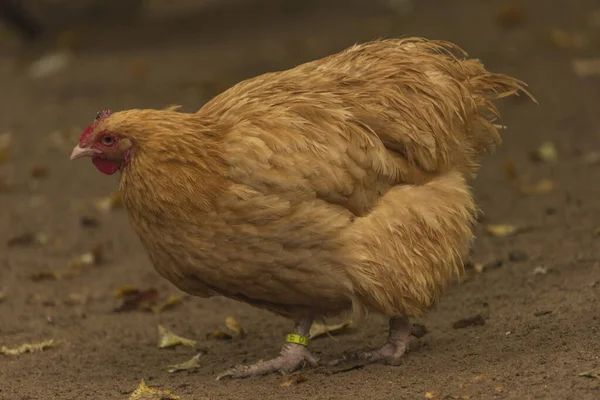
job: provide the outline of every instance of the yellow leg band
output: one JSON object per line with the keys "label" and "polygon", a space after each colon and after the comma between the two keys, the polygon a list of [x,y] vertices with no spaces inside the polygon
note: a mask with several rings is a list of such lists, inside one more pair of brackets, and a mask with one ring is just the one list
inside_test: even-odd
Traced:
{"label": "yellow leg band", "polygon": [[308,346],[309,340],[307,337],[296,334],[287,334],[285,340],[285,342],[289,343],[293,343],[305,346]]}

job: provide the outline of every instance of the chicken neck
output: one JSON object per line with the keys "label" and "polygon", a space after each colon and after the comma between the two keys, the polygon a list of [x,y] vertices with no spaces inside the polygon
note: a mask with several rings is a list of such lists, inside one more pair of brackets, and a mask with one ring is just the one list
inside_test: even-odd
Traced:
{"label": "chicken neck", "polygon": [[309,331],[312,324],[312,318],[304,318],[296,321],[294,331],[296,338],[300,337],[306,340],[305,344],[294,343],[288,342],[283,345],[279,356],[273,359],[266,361],[244,366],[244,365],[233,368],[219,375],[216,380],[227,378],[243,378],[268,374],[278,372],[284,375],[303,368],[307,364],[313,367],[317,365],[319,360],[309,352],[307,347]]}

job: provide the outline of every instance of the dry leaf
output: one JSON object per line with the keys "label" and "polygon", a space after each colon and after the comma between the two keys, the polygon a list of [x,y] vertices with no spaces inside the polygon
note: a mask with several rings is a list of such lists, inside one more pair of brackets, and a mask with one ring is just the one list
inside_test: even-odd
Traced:
{"label": "dry leaf", "polygon": [[29,172],[31,177],[35,179],[43,179],[49,176],[49,170],[47,166],[41,165],[36,165],[31,168]]}
{"label": "dry leaf", "polygon": [[83,272],[83,267],[95,265],[101,262],[103,249],[102,245],[98,245],[90,251],[75,257],[69,261],[66,268],[49,270],[45,270],[33,273],[29,275],[29,278],[34,281],[51,280],[59,280],[71,278],[78,276]]}
{"label": "dry leaf", "polygon": [[550,141],[545,141],[531,154],[531,158],[536,161],[549,162],[556,162],[558,158],[558,152],[556,147],[554,143]]}
{"label": "dry leaf", "polygon": [[105,198],[100,199],[96,201],[96,207],[99,211],[106,212],[110,211],[114,209],[120,208],[123,206],[123,202],[122,197],[120,192],[114,192],[109,196]]}
{"label": "dry leaf", "polygon": [[36,233],[28,232],[23,234],[16,236],[8,240],[7,245],[9,247],[18,247],[16,246],[22,247],[34,245],[43,245],[47,244],[48,240],[48,235],[41,233]]}
{"label": "dry leaf", "polygon": [[100,222],[96,218],[88,216],[81,216],[80,219],[80,225],[85,228],[95,228],[99,226]]}
{"label": "dry leaf", "polygon": [[105,248],[100,244],[94,247],[93,249],[74,258],[68,263],[69,267],[74,268],[85,266],[95,265],[99,264],[102,260],[103,253]]}
{"label": "dry leaf", "polygon": [[133,392],[129,398],[129,400],[175,400],[180,399],[180,397],[171,393],[170,391],[166,390],[162,390],[151,388],[146,384],[144,379],[142,379],[137,389]]}
{"label": "dry leaf", "polygon": [[328,325],[323,323],[318,322],[314,321],[312,325],[309,332],[309,339],[313,339],[323,335],[330,335],[334,333],[339,333],[339,332],[352,327],[352,321],[347,321],[337,324]]}
{"label": "dry leaf", "polygon": [[591,76],[600,75],[600,58],[590,58],[588,59],[575,59],[571,61],[571,65],[572,69],[576,75],[582,78],[586,78]]}
{"label": "dry leaf", "polygon": [[9,161],[10,157],[10,148],[12,141],[12,133],[4,133],[0,134],[0,165]]}
{"label": "dry leaf", "polygon": [[226,327],[232,331],[238,336],[242,338],[245,337],[246,333],[241,325],[237,320],[232,317],[227,317],[225,320]]}
{"label": "dry leaf", "polygon": [[69,306],[84,305],[88,303],[90,299],[89,295],[85,293],[71,293],[66,300],[63,301],[64,304]]}
{"label": "dry leaf", "polygon": [[201,367],[200,363],[199,362],[199,358],[202,354],[200,353],[188,360],[182,363],[168,366],[168,372],[171,373],[182,371],[196,370],[197,369]]}
{"label": "dry leaf", "polygon": [[553,181],[548,179],[543,179],[532,185],[526,184],[522,184],[518,187],[522,193],[528,195],[539,195],[546,194],[551,192],[555,189],[555,185]]}
{"label": "dry leaf", "polygon": [[69,54],[65,52],[56,52],[56,53],[45,55],[31,63],[29,67],[29,74],[31,78],[37,79],[49,76],[65,68],[70,60]]}
{"label": "dry leaf", "polygon": [[517,3],[509,3],[503,5],[499,11],[496,19],[499,25],[506,29],[516,27],[522,24],[525,18],[525,13],[524,8],[521,4]]}
{"label": "dry leaf", "polygon": [[600,367],[578,374],[578,376],[587,377],[591,378],[600,379]]}
{"label": "dry leaf", "polygon": [[169,348],[179,346],[177,345],[182,345],[186,347],[195,348],[197,341],[185,338],[184,338],[175,334],[167,329],[163,325],[158,325],[158,348]]}
{"label": "dry leaf", "polygon": [[226,332],[222,331],[216,330],[207,335],[207,337],[214,339],[223,340],[228,340],[233,338],[232,335]]}
{"label": "dry leaf", "polygon": [[476,326],[480,326],[485,324],[485,318],[480,314],[475,315],[475,316],[462,319],[459,320],[454,323],[453,326],[454,329],[462,329],[467,327]]}
{"label": "dry leaf", "polygon": [[20,346],[16,348],[8,348],[5,346],[0,346],[0,354],[11,355],[15,356],[20,355],[26,353],[30,353],[39,352],[51,347],[55,346],[54,338],[49,340],[37,343],[33,343],[31,344],[27,343]]}
{"label": "dry leaf", "polygon": [[81,271],[76,269],[70,268],[64,268],[66,269],[50,270],[44,270],[32,273],[28,275],[29,279],[36,282],[47,280],[60,280],[73,278],[81,274]]}
{"label": "dry leaf", "polygon": [[171,309],[182,303],[182,297],[177,295],[172,295],[168,297],[168,298],[165,302],[155,305],[151,307],[152,312],[156,313]]}
{"label": "dry leaf", "polygon": [[504,237],[513,236],[529,229],[528,227],[521,227],[513,225],[507,224],[489,224],[491,225],[486,225],[485,230],[486,228],[487,233],[493,236],[500,237]]}
{"label": "dry leaf", "polygon": [[148,69],[148,65],[146,61],[143,59],[137,59],[132,61],[129,65],[129,72],[131,77],[135,79],[139,79],[144,77],[147,73]]}
{"label": "dry leaf", "polygon": [[123,298],[122,303],[113,310],[116,312],[124,312],[136,310],[150,310],[156,305],[158,298],[158,291],[154,287],[144,291],[141,291],[136,288],[130,286],[119,289],[116,294],[117,296]]}
{"label": "dry leaf", "polygon": [[139,293],[139,289],[137,287],[130,285],[126,285],[119,288],[115,291],[115,297],[119,297],[117,298],[124,297],[130,295]]}
{"label": "dry leaf", "polygon": [[291,375],[290,375],[288,379],[279,386],[282,387],[287,387],[294,386],[301,383],[305,382],[309,379],[307,377],[299,373],[295,373]]}
{"label": "dry leaf", "polygon": [[600,151],[593,151],[587,153],[583,155],[582,160],[583,163],[588,165],[599,164],[600,164]]}
{"label": "dry leaf", "polygon": [[528,195],[535,195],[544,194],[554,190],[555,186],[554,182],[548,179],[543,179],[538,182],[534,184],[529,184],[523,181],[517,172],[513,161],[509,160],[505,163],[505,172],[507,179],[513,183],[520,191],[522,193]]}
{"label": "dry leaf", "polygon": [[548,269],[547,267],[539,266],[533,270],[533,275],[545,275],[548,273]]}
{"label": "dry leaf", "polygon": [[588,44],[588,38],[582,33],[578,32],[574,33],[572,32],[568,32],[562,29],[556,28],[558,29],[553,29],[550,33],[550,39],[553,44],[559,48],[566,49],[581,49],[585,48]]}

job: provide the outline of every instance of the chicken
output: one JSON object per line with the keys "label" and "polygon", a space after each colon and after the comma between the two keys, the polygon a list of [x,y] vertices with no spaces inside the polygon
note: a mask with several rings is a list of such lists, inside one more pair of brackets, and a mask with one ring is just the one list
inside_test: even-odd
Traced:
{"label": "chicken", "polygon": [[102,111],[84,131],[70,159],[88,156],[103,174],[120,173],[120,188],[130,220],[157,271],[183,291],[201,297],[222,295],[294,320],[294,333],[287,336],[279,357],[265,362],[234,368],[218,376],[238,378],[275,372],[288,372],[319,362],[308,350],[308,332],[313,320],[350,312],[360,317],[372,312],[389,316],[389,338],[382,348],[361,355],[366,361],[398,364],[406,350],[411,326],[408,318],[422,315],[437,303],[444,289],[461,270],[473,239],[472,229],[477,208],[467,181],[477,173],[479,157],[492,151],[500,141],[493,100],[526,91],[524,83],[507,76],[486,71],[478,60],[468,58],[455,44],[410,37],[377,41],[353,46],[337,54],[280,72],[269,73],[241,82],[208,102],[198,113],[182,113],[173,107],[163,110]]}

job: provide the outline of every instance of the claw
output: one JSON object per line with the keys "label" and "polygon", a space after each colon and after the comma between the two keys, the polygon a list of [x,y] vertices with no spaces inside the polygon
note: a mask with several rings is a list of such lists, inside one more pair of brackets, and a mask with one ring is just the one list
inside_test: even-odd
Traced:
{"label": "claw", "polygon": [[239,366],[226,371],[218,375],[216,380],[219,381],[225,378],[237,379],[269,374],[279,372],[282,376],[303,368],[307,365],[315,367],[318,363],[318,359],[311,354],[304,346],[293,344],[285,344],[279,357],[267,361],[245,366]]}

